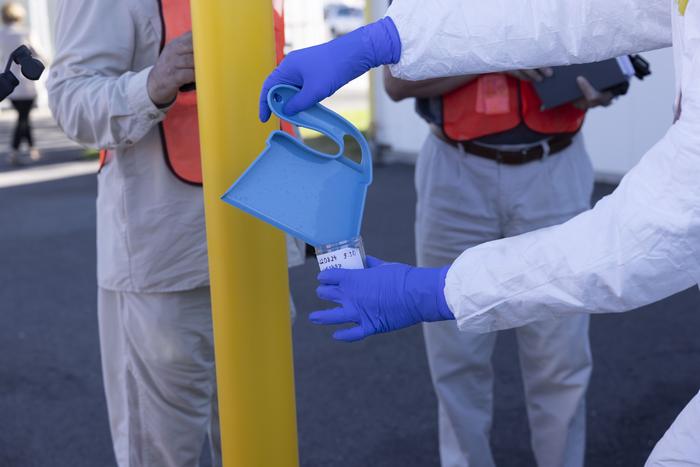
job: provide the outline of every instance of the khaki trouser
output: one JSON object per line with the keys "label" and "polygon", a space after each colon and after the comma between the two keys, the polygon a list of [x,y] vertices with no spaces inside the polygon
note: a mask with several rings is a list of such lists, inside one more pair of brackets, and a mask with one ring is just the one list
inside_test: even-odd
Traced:
{"label": "khaki trouser", "polygon": [[[416,185],[418,198],[416,222],[417,259],[420,266],[437,267],[451,263],[467,248],[489,241],[560,223],[587,209],[590,203],[593,180],[591,164],[579,138],[567,149],[544,160],[517,166],[505,166],[480,157],[463,153],[430,135],[421,152],[416,169]],[[585,396],[592,368],[588,334],[589,316],[580,315],[530,324],[516,330],[534,453],[539,467],[582,467],[584,459],[585,437]],[[497,333],[481,334],[459,332],[453,321],[425,324],[424,333],[432,379],[439,403],[440,454],[443,467],[494,467],[489,438],[491,426],[494,376],[491,360]],[[586,245],[571,245],[578,249]]]}
{"label": "khaki trouser", "polygon": [[220,442],[209,287],[189,291],[173,293],[125,293],[99,289],[98,298],[99,327],[104,383],[115,454],[119,467],[194,467],[199,465],[199,460],[205,438],[208,433],[214,466],[221,466]]}

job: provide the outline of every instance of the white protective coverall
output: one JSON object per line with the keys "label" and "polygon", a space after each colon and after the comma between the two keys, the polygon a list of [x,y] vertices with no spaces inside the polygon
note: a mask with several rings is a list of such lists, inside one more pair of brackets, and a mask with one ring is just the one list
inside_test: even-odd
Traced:
{"label": "white protective coverall", "polygon": [[[487,2],[444,0],[431,4],[430,15],[426,15],[424,1],[404,0],[394,3],[386,13],[395,21],[403,46],[401,61],[390,69],[397,78],[416,79],[591,61],[674,45],[677,84],[676,123],[623,180],[617,190],[590,210],[562,225],[478,246],[462,253],[447,275],[445,296],[463,331],[487,332],[521,326],[538,320],[584,312],[622,312],[647,304],[693,286],[700,281],[700,25],[700,0],[689,0],[686,11],[676,0],[494,0]],[[646,465],[650,466],[700,466],[700,394],[694,398],[657,445]]]}
{"label": "white protective coverall", "polygon": [[[97,206],[98,308],[104,384],[116,457],[120,467],[197,466],[205,436],[209,430],[214,465],[220,465],[211,311],[202,189],[179,181],[170,171],[164,159],[158,127],[168,111],[158,109],[149,98],[146,85],[149,74],[159,55],[162,29],[157,0],[61,0],[57,2],[56,35],[57,54],[48,85],[51,108],[60,126],[71,139],[91,147],[110,149],[111,159],[99,174]],[[304,257],[296,251],[296,264]]]}

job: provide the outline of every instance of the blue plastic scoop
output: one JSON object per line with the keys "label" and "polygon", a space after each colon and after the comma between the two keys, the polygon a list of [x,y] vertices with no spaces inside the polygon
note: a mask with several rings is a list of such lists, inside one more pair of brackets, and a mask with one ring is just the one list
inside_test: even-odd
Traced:
{"label": "blue plastic scoop", "polygon": [[[281,85],[270,89],[268,100],[271,109],[277,116],[294,124],[323,133],[338,145],[339,151],[334,155],[325,154],[307,146],[301,141],[281,131],[274,131],[268,139],[266,149],[232,186],[222,198],[226,202],[314,246],[319,246],[337,243],[359,236],[368,186],[372,180],[372,162],[368,144],[358,129],[336,113],[320,105],[315,106],[294,116],[286,115],[283,111],[285,103],[298,92],[297,88]],[[345,156],[344,137],[349,135],[360,144],[362,160],[359,164]]]}

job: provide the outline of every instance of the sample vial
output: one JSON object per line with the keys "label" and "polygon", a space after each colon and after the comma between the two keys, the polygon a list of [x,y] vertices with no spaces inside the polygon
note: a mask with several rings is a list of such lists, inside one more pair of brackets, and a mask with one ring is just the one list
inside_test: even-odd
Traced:
{"label": "sample vial", "polygon": [[366,258],[362,238],[359,236],[352,239],[333,244],[325,245],[315,248],[318,263],[321,271],[334,268],[347,269],[364,269],[366,266]]}

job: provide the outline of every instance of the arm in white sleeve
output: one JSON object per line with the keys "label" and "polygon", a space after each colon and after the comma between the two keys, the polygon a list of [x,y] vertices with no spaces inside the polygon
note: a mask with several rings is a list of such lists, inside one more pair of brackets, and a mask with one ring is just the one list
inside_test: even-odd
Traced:
{"label": "arm in white sleeve", "polygon": [[49,103],[58,124],[71,139],[91,147],[113,149],[132,145],[140,140],[166,115],[152,103],[147,91],[147,82],[151,67],[135,69],[135,54],[142,53],[137,42],[143,33],[138,27],[139,22],[144,23],[147,18],[137,18],[128,6],[130,2],[107,0],[59,0],[57,6],[56,33],[56,54],[47,86],[49,91]]}
{"label": "arm in white sleeve", "polygon": [[533,321],[579,312],[598,313],[627,311],[658,300],[697,284],[700,279],[700,130],[700,53],[696,53],[690,88],[684,90],[682,117],[623,180],[615,192],[602,200],[591,210],[562,225],[479,246],[463,253],[448,272],[445,295],[461,329],[482,332],[521,326]]}
{"label": "arm in white sleeve", "polygon": [[397,26],[402,44],[402,55],[399,63],[390,67],[392,74],[398,78],[416,80],[442,76],[449,76],[591,62],[626,54],[670,46],[672,1],[668,0],[446,0],[427,2],[420,0],[395,0],[387,12]]}
{"label": "arm in white sleeve", "polygon": [[678,416],[659,442],[658,442],[644,466],[645,467],[664,467],[673,466],[696,467],[700,466],[700,393],[698,393],[683,410]]}

